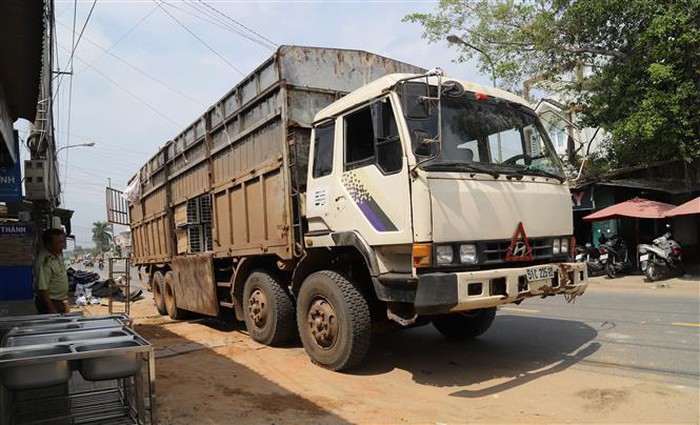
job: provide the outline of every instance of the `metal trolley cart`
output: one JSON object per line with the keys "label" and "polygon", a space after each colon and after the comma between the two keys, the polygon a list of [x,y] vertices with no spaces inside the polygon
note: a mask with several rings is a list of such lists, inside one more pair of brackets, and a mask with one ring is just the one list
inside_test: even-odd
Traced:
{"label": "metal trolley cart", "polygon": [[63,316],[15,321],[10,328],[7,322],[0,323],[2,342],[0,354],[0,425],[36,424],[157,424],[155,397],[155,359],[152,345],[124,324],[130,320],[124,314],[92,317]]}

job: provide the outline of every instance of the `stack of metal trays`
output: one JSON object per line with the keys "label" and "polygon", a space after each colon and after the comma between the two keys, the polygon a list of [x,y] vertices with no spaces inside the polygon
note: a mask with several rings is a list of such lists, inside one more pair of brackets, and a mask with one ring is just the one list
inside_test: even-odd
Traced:
{"label": "stack of metal trays", "polygon": [[[127,326],[130,320],[125,314],[104,316],[81,316],[25,317],[21,319],[5,320],[0,323],[0,381],[2,390],[11,393],[9,397],[3,394],[2,401],[11,400],[12,406],[2,406],[4,411],[12,411],[11,423],[141,423],[144,417],[143,404],[142,364],[147,360],[149,380],[154,380],[152,345]],[[95,384],[85,386],[79,391],[67,390],[69,381],[73,382],[77,380]]]}

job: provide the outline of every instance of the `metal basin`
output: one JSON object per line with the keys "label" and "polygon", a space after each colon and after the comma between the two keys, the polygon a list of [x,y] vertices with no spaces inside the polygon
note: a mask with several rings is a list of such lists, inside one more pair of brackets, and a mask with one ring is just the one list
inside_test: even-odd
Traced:
{"label": "metal basin", "polygon": [[33,334],[9,336],[5,338],[4,345],[8,347],[14,347],[60,343],[108,338],[125,337],[129,335],[121,329],[113,330],[87,330],[82,329],[62,332],[40,334]]}
{"label": "metal basin", "polygon": [[123,378],[134,375],[140,370],[142,362],[138,353],[130,353],[110,354],[109,350],[132,347],[141,347],[137,341],[130,340],[117,342],[96,344],[84,344],[75,347],[76,351],[80,353],[92,351],[105,351],[104,356],[79,360],[78,369],[85,380],[97,381]]}
{"label": "metal basin", "polygon": [[58,337],[58,342],[79,341],[94,339],[121,337],[128,336],[128,334],[121,330],[116,330],[114,331],[82,331],[72,332],[68,333],[63,336]]}
{"label": "metal basin", "polygon": [[[0,362],[8,362],[5,367],[0,368],[0,379],[6,389],[12,391],[33,389],[63,384],[69,380],[71,372],[67,360],[54,359],[50,357],[44,358],[36,358],[34,357],[52,356],[70,353],[70,348],[65,346],[56,346],[54,347],[5,353],[0,355]],[[11,360],[20,360],[34,358],[31,363],[16,366],[11,364]]]}

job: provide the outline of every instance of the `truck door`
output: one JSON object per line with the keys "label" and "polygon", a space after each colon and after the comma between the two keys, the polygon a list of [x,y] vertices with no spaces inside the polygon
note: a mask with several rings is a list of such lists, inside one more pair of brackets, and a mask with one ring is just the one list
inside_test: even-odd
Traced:
{"label": "truck door", "polygon": [[408,167],[397,124],[397,118],[389,98],[385,97],[342,115],[336,120],[335,146],[333,178],[329,180],[329,208],[325,220],[331,231],[348,231],[357,230],[371,246],[410,243],[412,239]]}

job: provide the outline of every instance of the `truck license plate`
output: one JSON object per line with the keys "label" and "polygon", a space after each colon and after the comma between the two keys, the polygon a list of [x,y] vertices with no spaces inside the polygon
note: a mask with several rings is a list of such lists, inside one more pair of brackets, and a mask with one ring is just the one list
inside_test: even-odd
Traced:
{"label": "truck license plate", "polygon": [[527,269],[526,273],[528,282],[540,280],[550,279],[554,278],[554,271],[552,267],[548,266],[539,267]]}

